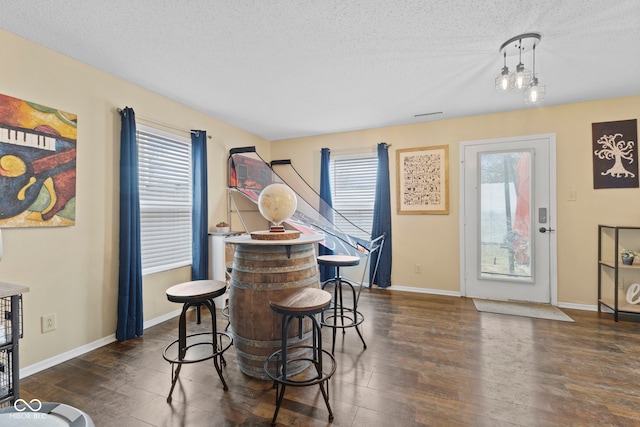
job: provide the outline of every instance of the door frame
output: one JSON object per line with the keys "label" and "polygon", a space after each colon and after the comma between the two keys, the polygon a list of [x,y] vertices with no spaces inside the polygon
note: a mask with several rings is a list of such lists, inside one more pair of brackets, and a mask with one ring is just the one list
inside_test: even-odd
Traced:
{"label": "door frame", "polygon": [[[459,198],[460,213],[459,218],[460,278],[460,292],[461,296],[467,296],[466,282],[466,251],[464,250],[466,238],[465,197],[466,190],[465,185],[465,171],[464,167],[465,155],[465,147],[475,145],[486,145],[511,142],[516,142],[534,139],[547,139],[549,143],[549,193],[548,222],[547,228],[557,230],[557,215],[556,202],[557,195],[556,182],[556,133],[538,134],[479,140],[461,141],[459,145],[460,158],[459,169],[459,179],[460,185]],[[549,237],[549,288],[551,305],[558,306],[557,281],[557,231],[547,233]]]}

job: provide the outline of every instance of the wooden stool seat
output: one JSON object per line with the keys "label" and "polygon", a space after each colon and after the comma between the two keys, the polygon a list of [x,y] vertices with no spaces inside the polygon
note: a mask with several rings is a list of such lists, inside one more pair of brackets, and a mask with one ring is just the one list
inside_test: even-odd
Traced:
{"label": "wooden stool seat", "polygon": [[[217,332],[214,298],[224,295],[226,288],[226,282],[215,280],[197,280],[174,285],[166,290],[166,294],[169,301],[184,304],[179,318],[178,339],[169,344],[163,351],[163,358],[171,364],[172,370],[172,384],[166,401],[170,403],[172,399],[172,393],[177,382],[182,365],[213,359],[214,365],[223,385],[224,391],[229,390],[222,374],[221,365],[226,365],[223,354],[232,344],[231,336],[223,332]],[[190,307],[195,307],[199,310],[201,306],[207,307],[211,315],[211,331],[192,334],[187,334],[186,312]],[[198,311],[198,324],[200,315]]]}
{"label": "wooden stool seat", "polygon": [[317,257],[317,259],[319,264],[323,265],[340,267],[355,266],[359,264],[360,258],[356,256],[344,255],[321,255]]}
{"label": "wooden stool seat", "polygon": [[270,306],[272,310],[280,314],[297,315],[306,315],[318,313],[322,311],[328,307],[331,301],[331,294],[316,288],[302,288],[291,295],[278,301],[270,301]]}
{"label": "wooden stool seat", "polygon": [[166,290],[166,294],[169,301],[179,303],[196,303],[201,302],[215,298],[224,294],[227,286],[225,282],[216,280],[197,280],[174,285]]}
{"label": "wooden stool seat", "polygon": [[[274,380],[274,385],[276,389],[276,407],[271,425],[275,425],[278,413],[283,400],[285,390],[287,386],[306,386],[318,384],[329,412],[329,421],[333,421],[333,415],[329,402],[329,380],[335,372],[336,368],[335,357],[322,348],[321,326],[315,316],[330,306],[332,297],[330,293],[317,288],[302,288],[280,299],[275,301],[270,301],[270,306],[273,311],[282,315],[281,349],[271,354],[264,363],[264,369],[268,377]],[[303,322],[306,317],[312,321],[312,340],[311,345],[288,345],[289,327],[293,321],[297,320],[299,338],[303,333]],[[311,355],[305,352],[299,353],[300,348],[304,350],[311,349]],[[297,365],[304,364],[302,371],[298,371]]]}

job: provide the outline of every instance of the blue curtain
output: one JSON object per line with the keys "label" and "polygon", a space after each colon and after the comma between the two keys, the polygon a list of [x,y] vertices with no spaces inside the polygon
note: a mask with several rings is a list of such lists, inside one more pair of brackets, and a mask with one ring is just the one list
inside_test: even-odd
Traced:
{"label": "blue curtain", "polygon": [[[329,171],[330,165],[330,152],[329,148],[321,148],[321,165],[320,188],[320,199],[326,203],[320,203],[320,214],[332,222],[333,221],[331,208],[332,206],[332,196],[330,182],[330,175]],[[321,283],[334,277],[336,272],[335,267],[323,265],[319,267]],[[332,255],[333,251],[322,245],[319,245],[319,255]]]}
{"label": "blue curtain", "polygon": [[205,280],[209,278],[208,265],[208,209],[207,166],[207,153],[206,144],[207,138],[206,131],[199,130],[191,131],[192,147],[192,156],[193,178],[192,185],[193,189],[192,232],[192,280]]}
{"label": "blue curtain", "polygon": [[[378,144],[377,155],[378,153],[378,161],[372,233],[372,239],[384,234],[385,236],[384,243],[381,251],[374,252],[371,256],[370,263],[370,286],[375,284],[379,287],[384,288],[391,286],[392,250],[391,215],[390,188],[389,169],[388,144],[383,142]],[[377,271],[375,268],[377,262],[378,265]]]}
{"label": "blue curtain", "polygon": [[126,107],[121,112],[122,125],[121,130],[120,169],[120,211],[118,311],[116,338],[122,341],[143,335],[142,265],[141,260],[140,209],[138,179],[138,151],[137,147],[135,115],[133,109]]}

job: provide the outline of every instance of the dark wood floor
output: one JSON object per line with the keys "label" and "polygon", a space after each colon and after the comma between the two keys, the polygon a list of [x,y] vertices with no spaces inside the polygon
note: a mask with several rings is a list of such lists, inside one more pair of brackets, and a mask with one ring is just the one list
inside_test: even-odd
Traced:
{"label": "dark wood floor", "polygon": [[[336,348],[337,372],[331,381],[330,398],[335,416],[332,426],[640,426],[640,323],[625,321],[614,323],[610,316],[593,312],[566,310],[575,323],[476,312],[472,299],[369,289],[362,291],[360,306],[367,319],[363,325],[368,348],[364,351],[355,331],[349,329]],[[198,426],[269,425],[274,409],[274,392],[271,382],[252,379],[239,372],[233,347],[225,354],[228,364],[224,372],[230,390],[225,393],[211,363],[205,362],[184,367],[171,405],[165,401],[170,385],[170,366],[161,356],[163,348],[177,337],[177,318],[146,330],[142,338],[109,345],[21,380],[22,398],[68,403],[87,412],[98,426]],[[314,426],[328,425],[327,411],[317,386],[301,388],[288,388],[278,419],[278,425]],[[329,343],[330,333],[324,333],[325,343]]]}

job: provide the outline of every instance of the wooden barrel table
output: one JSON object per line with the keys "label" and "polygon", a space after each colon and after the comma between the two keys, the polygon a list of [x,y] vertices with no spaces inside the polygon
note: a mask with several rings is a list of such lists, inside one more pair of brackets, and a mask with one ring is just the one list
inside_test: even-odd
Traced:
{"label": "wooden barrel table", "polygon": [[[234,340],[234,345],[240,370],[247,375],[260,379],[268,379],[264,369],[264,363],[269,355],[281,347],[281,318],[270,309],[269,301],[284,298],[303,287],[320,288],[320,283],[314,244],[323,240],[323,236],[302,234],[299,238],[288,240],[257,240],[247,236],[231,237],[226,240],[236,245],[230,283],[229,298],[230,325]],[[289,331],[288,340],[292,345],[306,345],[311,343],[311,322],[307,319],[303,326],[303,336],[299,338],[297,325],[292,325]],[[307,367],[301,364],[298,368],[301,372]],[[304,353],[311,350],[299,350]]]}

